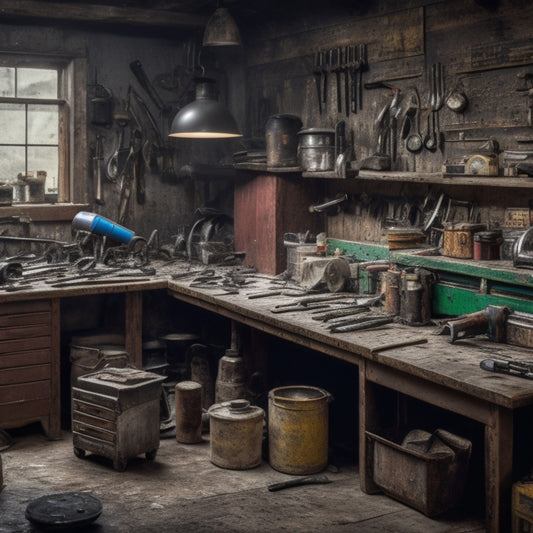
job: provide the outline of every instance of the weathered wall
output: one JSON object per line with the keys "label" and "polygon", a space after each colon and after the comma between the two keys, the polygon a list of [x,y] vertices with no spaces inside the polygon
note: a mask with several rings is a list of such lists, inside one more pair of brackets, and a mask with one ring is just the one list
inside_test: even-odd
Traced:
{"label": "weathered wall", "polygon": [[[524,0],[492,2],[469,0],[403,2],[382,0],[370,4],[368,8],[326,7],[318,11],[287,12],[287,17],[256,26],[247,34],[248,132],[252,138],[262,138],[266,118],[273,113],[295,113],[301,117],[305,127],[334,127],[338,120],[345,120],[349,131],[353,132],[355,155],[360,161],[378,151],[376,118],[392,100],[392,90],[386,87],[363,90],[363,108],[356,113],[337,112],[335,74],[329,73],[327,107],[320,115],[318,108],[314,74],[314,53],[361,42],[367,45],[368,68],[362,75],[363,83],[383,82],[400,90],[397,155],[391,169],[400,171],[439,172],[443,163],[460,161],[466,155],[478,152],[485,140],[492,138],[498,142],[500,150],[532,149],[533,131],[528,119],[527,99],[520,90],[525,84],[516,75],[526,72],[533,72],[531,26],[533,22],[533,4]],[[466,188],[388,183],[384,185],[360,183],[355,180],[351,183],[335,180],[329,183],[330,197],[346,191],[355,198],[348,212],[327,219],[328,235],[355,240],[382,241],[383,209],[368,207],[378,195],[423,200],[428,191],[435,195],[443,192],[455,199],[472,201],[477,205],[477,217],[484,222],[499,223],[505,207],[527,206],[530,196],[529,190],[473,187]],[[415,154],[408,151],[401,135],[401,126],[415,87],[419,92],[421,104],[421,133],[425,138],[431,102],[430,93],[432,64],[443,64],[446,96],[458,84],[468,98],[468,107],[461,113],[452,112],[445,104],[435,115],[442,143],[434,153],[426,149]],[[500,167],[504,161],[500,152]]]}
{"label": "weathered wall", "polygon": [[[117,146],[118,127],[116,122],[106,126],[91,123],[91,100],[95,93],[95,83],[101,85],[111,93],[113,100],[113,112],[124,112],[127,106],[128,86],[132,86],[148,107],[159,127],[165,148],[159,169],[145,168],[146,195],[144,203],[139,201],[134,185],[124,224],[140,235],[148,237],[154,228],[159,230],[162,243],[171,242],[182,226],[190,226],[195,219],[195,209],[205,205],[218,207],[230,213],[232,209],[232,187],[224,180],[209,180],[209,172],[200,180],[191,179],[189,169],[197,163],[217,165],[237,149],[233,142],[192,141],[167,137],[171,120],[179,108],[194,99],[193,75],[201,74],[201,67],[193,59],[189,41],[140,35],[133,32],[91,31],[73,26],[40,26],[1,25],[0,30],[0,51],[56,54],[86,58],[88,87],[87,156],[81,175],[72,176],[77,202],[88,202],[91,210],[117,221],[121,190],[121,180],[115,183],[103,178],[104,205],[95,204],[96,185],[93,174],[93,160],[97,135],[102,137],[104,150],[102,169]],[[138,59],[169,110],[161,113],[133,75],[129,64]],[[30,231],[31,235],[49,236],[69,240],[70,223],[33,223]],[[212,67],[207,74],[218,80],[223,98],[225,94],[225,72],[216,66],[216,61],[204,54],[203,63]],[[149,120],[137,109],[144,144],[154,137]],[[128,147],[137,126],[132,118],[125,130],[123,147]],[[8,233],[18,233],[17,227],[10,227]]]}

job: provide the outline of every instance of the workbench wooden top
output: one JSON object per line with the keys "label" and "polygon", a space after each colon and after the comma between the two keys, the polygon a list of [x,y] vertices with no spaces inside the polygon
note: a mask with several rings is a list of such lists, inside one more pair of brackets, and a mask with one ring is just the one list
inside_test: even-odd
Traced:
{"label": "workbench wooden top", "polygon": [[[14,291],[0,291],[0,303],[51,298],[62,298],[98,294],[159,290],[166,290],[175,298],[216,313],[270,334],[355,364],[368,360],[394,370],[471,396],[510,409],[533,404],[533,380],[488,372],[479,367],[482,359],[533,360],[533,350],[489,342],[480,337],[450,343],[447,335],[438,335],[438,326],[415,327],[394,323],[372,329],[346,333],[331,333],[322,322],[313,319],[313,310],[294,311],[285,313],[272,313],[275,306],[297,301],[302,296],[283,294],[254,299],[248,296],[277,289],[287,291],[288,284],[275,277],[258,274],[245,277],[242,285],[229,286],[224,283],[236,269],[232,267],[209,267],[184,261],[154,262],[156,273],[136,280],[125,278],[110,283],[93,281],[86,284],[57,288],[43,282],[33,283],[31,288]],[[195,281],[202,273],[209,273],[213,280],[212,285]],[[356,295],[344,292],[346,300],[353,301]],[[335,307],[335,302],[330,302],[331,309]]]}
{"label": "workbench wooden top", "polygon": [[[448,335],[439,335],[440,327],[434,325],[415,327],[394,323],[372,329],[345,333],[330,333],[323,323],[313,319],[312,311],[296,311],[278,314],[271,311],[278,304],[298,300],[289,296],[273,296],[250,300],[249,295],[262,290],[265,286],[257,286],[239,290],[239,294],[222,294],[220,287],[211,289],[194,287],[187,281],[169,280],[168,291],[177,298],[239,321],[261,330],[358,365],[363,359],[376,362],[396,371],[420,378],[428,383],[443,386],[487,402],[511,409],[533,404],[533,380],[485,371],[480,368],[480,362],[485,359],[533,360],[533,350],[488,341],[481,337],[450,342]],[[354,298],[353,294],[345,293],[347,298]]]}

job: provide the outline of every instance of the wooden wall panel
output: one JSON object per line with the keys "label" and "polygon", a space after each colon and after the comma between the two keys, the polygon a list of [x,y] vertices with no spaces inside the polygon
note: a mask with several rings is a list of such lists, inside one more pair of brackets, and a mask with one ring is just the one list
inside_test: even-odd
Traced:
{"label": "wooden wall panel", "polygon": [[307,231],[315,232],[320,229],[323,222],[321,216],[309,212],[308,207],[321,198],[317,190],[319,183],[304,183],[301,179],[272,174],[259,174],[252,179],[236,184],[234,197],[235,213],[234,229],[235,235],[235,250],[246,252],[245,264],[255,266],[261,273],[278,274],[286,270],[286,252],[283,242],[283,234],[288,232],[303,233]]}
{"label": "wooden wall panel", "polygon": [[247,55],[247,66],[252,67],[264,64],[271,64],[278,61],[307,56],[319,49],[326,49],[358,43],[369,43],[369,61],[376,61],[387,60],[418,55],[424,53],[423,8],[413,8],[391,13],[384,16],[368,18],[353,18],[343,24],[338,24],[314,29],[302,28],[301,33],[273,38],[250,43]]}

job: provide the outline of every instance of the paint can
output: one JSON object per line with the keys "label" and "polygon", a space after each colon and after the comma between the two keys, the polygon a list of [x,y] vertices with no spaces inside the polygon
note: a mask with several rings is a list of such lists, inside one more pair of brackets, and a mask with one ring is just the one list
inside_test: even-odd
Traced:
{"label": "paint can", "polygon": [[328,458],[329,404],[331,396],[328,392],[320,388],[311,386],[285,386],[270,390],[268,397],[268,434],[269,460],[271,467],[283,473],[305,475],[322,471],[327,466]]}

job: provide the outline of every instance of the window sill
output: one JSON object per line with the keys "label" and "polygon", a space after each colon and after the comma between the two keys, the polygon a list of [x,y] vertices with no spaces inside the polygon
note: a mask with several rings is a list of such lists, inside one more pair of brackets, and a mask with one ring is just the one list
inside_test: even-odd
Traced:
{"label": "window sill", "polygon": [[29,222],[64,221],[71,221],[79,211],[88,210],[90,206],[87,204],[76,204],[67,203],[63,204],[17,204],[9,206],[0,206],[0,219],[11,218],[27,218]]}

